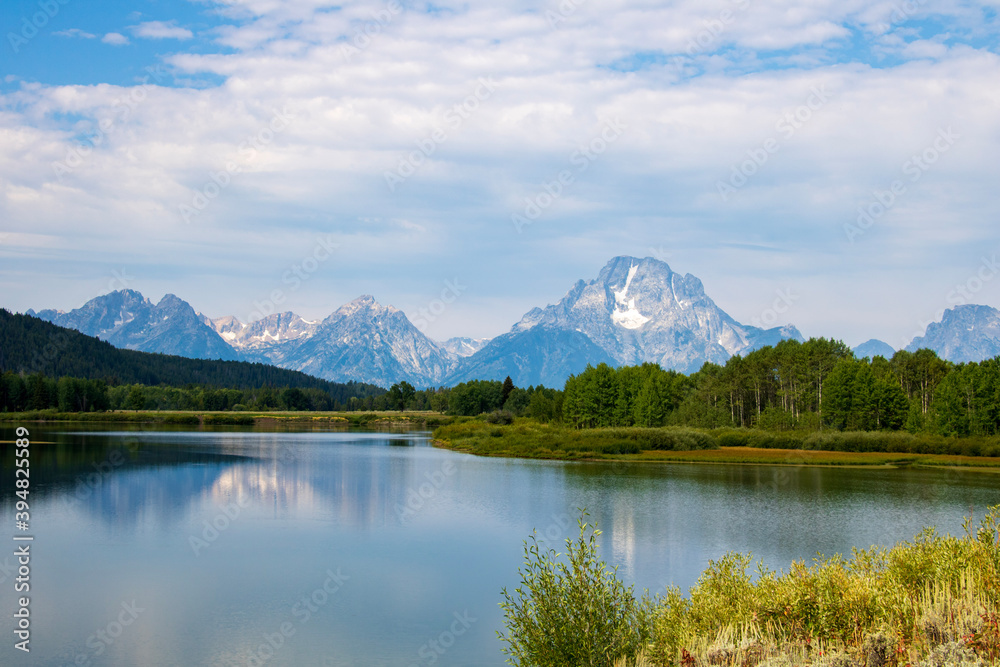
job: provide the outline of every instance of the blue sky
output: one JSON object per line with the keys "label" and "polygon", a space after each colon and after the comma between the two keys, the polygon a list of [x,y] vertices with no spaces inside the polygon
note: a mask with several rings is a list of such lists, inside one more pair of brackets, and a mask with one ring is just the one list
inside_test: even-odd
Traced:
{"label": "blue sky", "polygon": [[702,279],[710,296],[738,320],[796,324],[806,335],[840,337],[852,345],[874,336],[900,348],[945,308],[965,301],[1000,306],[1000,279],[991,268],[1000,247],[996,185],[1000,114],[997,2],[691,0],[663,3],[634,0],[488,3],[328,2],[321,0],[176,0],[86,3],[79,0],[15,1],[0,4],[3,31],[0,101],[0,305],[17,310],[77,307],[95,295],[128,286],[156,300],[171,291],[212,317],[276,308],[316,319],[365,292],[416,317],[456,281],[462,293],[426,325],[428,335],[491,337],[504,332],[529,309],[559,300],[578,278],[589,279],[614,255],[655,256]]}

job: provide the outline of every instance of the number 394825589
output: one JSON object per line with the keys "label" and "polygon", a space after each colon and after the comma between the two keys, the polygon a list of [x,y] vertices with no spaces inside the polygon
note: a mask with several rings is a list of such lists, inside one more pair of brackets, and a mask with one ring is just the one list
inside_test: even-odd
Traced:
{"label": "number 394825589", "polygon": [[[16,511],[26,513],[28,509],[27,496],[30,484],[29,479],[30,475],[29,450],[30,443],[28,429],[19,426],[16,430],[17,438],[15,442],[16,447],[15,454],[15,485],[17,489],[16,494],[21,500],[16,505]],[[16,520],[28,520],[19,516]]]}

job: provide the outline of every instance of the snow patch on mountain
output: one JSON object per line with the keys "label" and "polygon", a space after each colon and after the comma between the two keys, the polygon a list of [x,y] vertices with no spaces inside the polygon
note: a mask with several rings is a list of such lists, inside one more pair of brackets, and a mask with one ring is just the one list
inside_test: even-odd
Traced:
{"label": "snow patch on mountain", "polygon": [[637,310],[635,303],[635,298],[627,299],[627,294],[632,281],[639,267],[631,264],[624,287],[619,291],[614,291],[616,306],[611,315],[613,321],[623,327],[629,329],[637,329],[641,327],[651,319],[644,316]]}

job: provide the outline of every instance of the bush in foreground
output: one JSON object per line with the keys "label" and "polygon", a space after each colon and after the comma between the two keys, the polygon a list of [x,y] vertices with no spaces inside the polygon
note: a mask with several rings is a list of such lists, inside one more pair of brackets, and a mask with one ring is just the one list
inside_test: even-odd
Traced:
{"label": "bush in foreground", "polygon": [[507,646],[504,650],[511,664],[526,667],[534,665],[552,667],[611,666],[619,659],[634,657],[649,639],[648,601],[636,601],[631,587],[627,587],[618,579],[616,569],[610,569],[597,556],[597,538],[601,532],[581,519],[578,540],[566,539],[566,558],[560,561],[560,554],[539,545],[536,533],[524,546],[526,566],[520,571],[522,584],[511,594],[504,588],[502,606],[508,633],[497,633]]}
{"label": "bush in foreground", "polygon": [[[581,521],[581,537],[571,553],[570,565],[555,566],[552,553],[526,547],[527,564],[516,598],[505,594],[508,653],[518,666],[584,665],[652,667],[714,665],[733,667],[879,667],[1000,666],[1000,506],[994,506],[975,529],[967,519],[963,537],[940,536],[931,529],[895,547],[854,550],[851,557],[815,558],[812,563],[794,562],[787,573],[767,570],[759,562],[751,575],[752,556],[730,553],[711,563],[686,598],[677,587],[670,587],[664,597],[640,602],[595,555],[596,529],[586,540]],[[599,618],[617,618],[618,637],[642,638],[642,647],[634,640],[614,642],[595,632],[591,616],[596,608]],[[595,651],[594,646],[615,646],[615,651]],[[622,616],[614,616],[610,600],[622,610]],[[581,643],[591,648],[580,652]]]}

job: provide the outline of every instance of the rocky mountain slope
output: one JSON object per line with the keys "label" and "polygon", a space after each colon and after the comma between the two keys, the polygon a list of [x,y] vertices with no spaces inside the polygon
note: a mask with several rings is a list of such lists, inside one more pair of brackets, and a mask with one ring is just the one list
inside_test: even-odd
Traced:
{"label": "rocky mountain slope", "polygon": [[240,354],[207,325],[188,303],[171,294],[167,294],[156,305],[135,290],[121,290],[92,299],[78,309],[67,312],[44,310],[34,315],[41,319],[102,339],[120,348],[205,359],[239,360]]}
{"label": "rocky mountain slope", "polygon": [[941,357],[957,363],[980,361],[1000,355],[1000,311],[989,306],[968,304],[957,306],[944,312],[941,322],[929,324],[924,336],[917,337],[905,348],[911,352],[921,348],[932,349]]}

